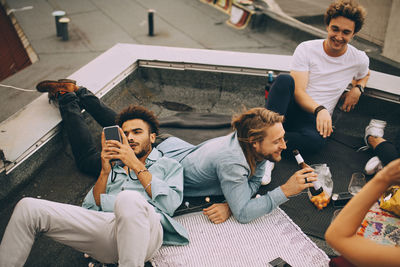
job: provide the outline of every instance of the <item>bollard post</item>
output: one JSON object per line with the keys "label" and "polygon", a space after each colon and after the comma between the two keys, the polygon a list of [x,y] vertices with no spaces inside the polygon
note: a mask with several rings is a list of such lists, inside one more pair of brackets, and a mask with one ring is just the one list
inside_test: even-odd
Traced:
{"label": "bollard post", "polygon": [[66,17],[62,17],[64,18],[60,18],[59,21],[60,23],[62,40],[65,41],[69,40],[68,28],[68,24],[70,21],[70,19]]}
{"label": "bollard post", "polygon": [[65,15],[67,13],[64,11],[59,10],[57,11],[52,12],[52,14],[55,18],[56,28],[56,32],[58,37],[62,36],[61,30],[61,26],[59,22],[59,19]]}
{"label": "bollard post", "polygon": [[154,36],[154,16],[155,10],[151,9],[149,9],[148,12],[148,35],[150,36]]}

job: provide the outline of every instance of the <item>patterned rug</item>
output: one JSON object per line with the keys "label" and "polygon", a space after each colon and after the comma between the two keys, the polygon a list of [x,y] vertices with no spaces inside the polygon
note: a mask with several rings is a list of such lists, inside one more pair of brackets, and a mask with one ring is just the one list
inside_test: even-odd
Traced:
{"label": "patterned rug", "polygon": [[193,213],[175,217],[189,232],[190,244],[186,246],[163,246],[156,254],[151,262],[153,266],[269,266],[268,263],[279,257],[294,267],[298,266],[313,267],[328,266],[329,259],[327,255],[314,244],[286,214],[285,212],[278,208],[271,213],[257,219],[247,224],[240,224],[231,216],[225,223],[216,225],[210,222],[207,217],[200,212]]}
{"label": "patterned rug", "polygon": [[396,246],[400,246],[400,218],[394,215],[379,208],[378,203],[375,203],[371,208],[367,214],[357,234],[363,236],[376,242],[380,244]]}

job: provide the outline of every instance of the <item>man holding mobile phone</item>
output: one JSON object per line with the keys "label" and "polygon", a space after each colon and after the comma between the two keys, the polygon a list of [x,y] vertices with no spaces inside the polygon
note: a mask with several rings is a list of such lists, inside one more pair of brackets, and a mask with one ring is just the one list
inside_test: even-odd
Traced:
{"label": "man holding mobile phone", "polygon": [[[235,131],[229,135],[218,138],[212,139],[197,146],[194,146],[175,137],[170,137],[156,147],[167,157],[173,158],[181,163],[185,169],[184,185],[185,189],[185,196],[201,196],[224,195],[228,203],[217,203],[204,210],[204,214],[214,223],[221,223],[228,219],[232,212],[236,219],[244,223],[248,222],[269,212],[282,203],[288,201],[287,197],[298,193],[313,184],[305,182],[305,173],[310,169],[303,169],[292,175],[284,185],[275,189],[262,197],[255,199],[250,198],[259,190],[262,177],[265,171],[265,158],[275,162],[279,162],[281,152],[287,147],[284,138],[285,132],[282,127],[283,116],[262,108],[254,108],[237,116],[232,122]],[[77,100],[103,127],[113,125],[108,122],[113,118],[112,111],[107,107],[96,97],[85,88],[78,89],[63,82],[43,82],[38,84],[38,90],[49,93],[50,98],[57,98],[64,120],[72,118],[65,115],[69,113],[66,98],[70,94],[65,92],[76,91]],[[101,169],[101,164],[96,164],[96,160],[100,161],[100,156],[93,153],[86,153],[77,153],[76,157],[84,158],[87,165],[91,164],[92,169],[100,165],[98,173]],[[79,150],[89,142],[79,145],[83,140],[71,140],[71,146],[78,146]],[[136,154],[141,154],[137,144],[132,144]],[[82,171],[89,170],[77,162]],[[71,124],[71,135],[75,134],[73,124]],[[308,175],[307,179],[312,182],[315,178]],[[93,202],[86,199],[84,204]],[[97,187],[93,195],[97,197]],[[73,141],[77,141],[74,145]]]}
{"label": "man holding mobile phone", "polygon": [[[103,130],[105,137],[106,140],[115,140],[120,142],[121,144],[122,142],[122,138],[119,131],[119,127],[116,125],[112,126],[104,127]],[[115,164],[117,164],[123,167],[124,165],[124,163],[119,159],[111,159],[111,163],[112,162]]]}
{"label": "man holding mobile phone", "polygon": [[[188,235],[185,229],[171,217],[183,200],[183,167],[175,160],[164,157],[161,152],[152,146],[158,133],[159,123],[152,112],[140,106],[129,106],[117,115],[84,87],[78,88],[72,80],[61,81],[46,81],[39,84],[38,89],[47,90],[52,98],[57,100],[77,163],[83,170],[98,174],[98,180],[85,198],[82,207],[38,199],[24,198],[17,204],[4,234],[0,247],[0,266],[22,266],[28,257],[37,233],[43,233],[56,241],[86,253],[102,263],[117,263],[121,266],[143,266],[163,244],[174,245],[188,245]],[[122,140],[106,140],[104,132],[102,134],[102,152],[97,151],[93,145],[92,134],[85,122],[81,113],[82,106],[103,126],[109,126],[117,123],[119,127],[114,127]],[[114,160],[120,160],[124,165],[111,163]]]}

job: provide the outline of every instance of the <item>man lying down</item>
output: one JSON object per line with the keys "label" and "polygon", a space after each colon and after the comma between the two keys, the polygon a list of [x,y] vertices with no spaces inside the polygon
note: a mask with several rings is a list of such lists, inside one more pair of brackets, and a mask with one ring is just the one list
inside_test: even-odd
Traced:
{"label": "man lying down", "polygon": [[263,108],[253,108],[233,118],[232,122],[233,132],[225,136],[215,138],[195,146],[188,143],[176,137],[169,137],[158,145],[157,149],[163,152],[165,157],[171,157],[181,163],[184,169],[184,196],[188,197],[209,196],[224,196],[227,203],[214,204],[203,211],[213,223],[223,223],[231,214],[241,223],[247,223],[270,212],[282,203],[288,201],[288,197],[295,195],[307,188],[313,186],[312,183],[306,183],[306,177],[309,182],[316,180],[316,175],[310,167],[297,171],[288,179],[286,183],[258,198],[252,198],[260,188],[262,179],[266,172],[271,172],[265,167],[267,162],[279,162],[281,158],[281,152],[287,147],[284,138],[285,132],[282,124],[284,117],[276,113]]}
{"label": "man lying down", "polygon": [[[187,231],[178,223],[170,217],[182,201],[182,182],[186,196],[206,196],[223,195],[228,202],[224,204],[215,204],[204,211],[213,223],[221,223],[230,216],[230,211],[239,222],[246,223],[268,213],[294,195],[311,186],[305,179],[313,182],[316,178],[310,169],[303,169],[293,174],[285,184],[258,198],[252,198],[261,185],[261,180],[265,173],[265,161],[280,162],[282,150],[286,148],[284,137],[285,132],[282,125],[283,116],[263,108],[254,108],[237,116],[232,121],[233,133],[213,139],[196,146],[191,145],[175,137],[168,138],[156,148],[152,148],[157,132],[152,125],[159,125],[149,112],[136,107],[128,107],[115,118],[121,129],[122,142],[106,140],[102,137],[102,152],[91,155],[90,160],[101,164],[90,164],[90,166],[99,166],[97,171],[91,168],[91,173],[98,173],[97,182],[85,199],[84,206],[90,210],[71,205],[30,198],[22,199],[17,205],[4,234],[0,249],[0,266],[23,266],[30,252],[36,234],[41,232],[55,240],[83,252],[104,263],[117,263],[121,266],[142,266],[162,244],[184,245],[188,243]],[[64,120],[69,120],[73,126],[67,134],[81,133],[75,143],[82,150],[82,141],[92,143],[91,138],[80,112],[81,105],[75,103],[84,101],[105,108],[103,104],[85,88],[76,86],[72,81],[46,82],[40,88],[50,93],[58,100]],[[123,164],[110,165],[111,159],[120,159]]]}

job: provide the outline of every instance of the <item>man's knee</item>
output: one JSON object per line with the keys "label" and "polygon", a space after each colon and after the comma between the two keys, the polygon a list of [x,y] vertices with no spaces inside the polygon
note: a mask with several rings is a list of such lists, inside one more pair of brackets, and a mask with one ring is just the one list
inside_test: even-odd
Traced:
{"label": "man's knee", "polygon": [[285,115],[287,111],[289,103],[291,103],[294,96],[294,81],[291,75],[287,74],[280,74],[276,79],[269,91],[268,97],[266,105],[266,108],[279,113]]}
{"label": "man's knee", "polygon": [[273,88],[276,90],[282,90],[286,92],[292,90],[294,90],[294,81],[293,77],[289,74],[279,74],[275,80]]}
{"label": "man's knee", "polygon": [[13,216],[15,220],[25,223],[29,222],[27,221],[32,221],[39,217],[40,214],[42,209],[41,200],[33,198],[27,197],[25,197],[18,202],[13,212]]}
{"label": "man's knee", "polygon": [[15,208],[15,210],[28,211],[32,211],[40,207],[40,205],[37,205],[37,203],[39,200],[34,198],[28,197],[24,197],[18,202]]}
{"label": "man's knee", "polygon": [[142,209],[142,211],[147,209],[147,202],[146,200],[139,192],[130,190],[126,190],[119,193],[116,199],[115,204],[114,210],[117,217],[128,216],[132,215],[134,216],[138,214]]}
{"label": "man's knee", "polygon": [[116,202],[116,206],[117,204],[126,203],[128,202],[132,205],[143,202],[147,202],[146,201],[142,194],[136,191],[130,190],[126,190],[121,192],[117,195]]}

